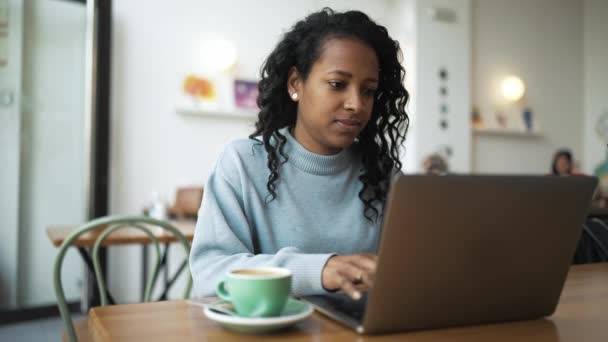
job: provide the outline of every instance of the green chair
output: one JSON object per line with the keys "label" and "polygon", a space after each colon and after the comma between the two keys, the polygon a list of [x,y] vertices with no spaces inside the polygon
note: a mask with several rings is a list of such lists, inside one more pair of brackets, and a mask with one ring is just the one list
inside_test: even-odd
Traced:
{"label": "green chair", "polygon": [[[95,276],[100,295],[101,306],[108,304],[108,299],[104,275],[101,269],[99,258],[99,250],[105,238],[115,231],[122,228],[135,228],[143,231],[154,244],[156,252],[156,260],[153,271],[146,284],[144,296],[144,301],[149,303],[153,287],[157,279],[161,263],[159,242],[151,230],[151,228],[158,227],[170,232],[175,236],[185,249],[187,255],[189,255],[190,249],[190,243],[179,230],[167,222],[143,216],[109,216],[96,219],[77,228],[65,239],[59,248],[58,254],[55,260],[54,271],[54,287],[60,313],[66,327],[68,337],[70,342],[78,342],[77,336],[66,301],[61,279],[61,269],[64,258],[67,251],[74,241],[84,234],[101,227],[106,227],[96,240],[92,252],[92,256]],[[188,272],[188,281],[183,295],[184,299],[189,298],[192,285],[192,279]]]}

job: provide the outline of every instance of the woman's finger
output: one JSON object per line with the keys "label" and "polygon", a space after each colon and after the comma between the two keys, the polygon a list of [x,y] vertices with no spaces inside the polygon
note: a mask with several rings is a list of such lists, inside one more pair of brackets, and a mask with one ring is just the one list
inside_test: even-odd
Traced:
{"label": "woman's finger", "polygon": [[372,254],[357,254],[359,255],[339,256],[334,256],[330,258],[324,268],[322,277],[323,287],[329,291],[336,290],[340,290],[344,281],[350,282],[350,287],[346,284],[347,290],[352,287],[359,292],[368,290],[372,287],[375,274],[375,263],[376,257]]}
{"label": "woman's finger", "polygon": [[340,284],[340,290],[345,293],[354,300],[359,300],[362,296],[360,291],[355,288],[355,286],[350,279],[341,272],[337,272],[342,276],[341,286]]}
{"label": "woman's finger", "polygon": [[369,287],[373,286],[375,276],[376,266],[375,258],[365,255],[359,254],[361,255],[354,255],[348,260],[350,264],[359,270],[359,273],[355,275],[355,279],[354,282],[356,285],[362,283]]}
{"label": "woman's finger", "polygon": [[370,288],[373,284],[373,275],[369,273],[366,269],[358,266],[358,264],[351,262],[347,262],[349,263],[344,263],[342,267],[339,268],[341,272],[352,284],[356,286],[360,285],[364,285],[364,288]]}
{"label": "woman's finger", "polygon": [[351,262],[345,262],[339,269],[344,276],[348,278],[348,280],[355,284],[363,282],[366,277],[367,271],[359,266],[355,263]]}
{"label": "woman's finger", "polygon": [[350,261],[351,263],[355,264],[355,266],[365,269],[367,273],[374,274],[375,274],[376,268],[376,260],[375,256],[371,255],[361,254],[360,255],[356,255],[351,258]]}
{"label": "woman's finger", "polygon": [[366,284],[362,283],[361,284],[355,285],[355,289],[363,293],[369,291],[371,287]]}

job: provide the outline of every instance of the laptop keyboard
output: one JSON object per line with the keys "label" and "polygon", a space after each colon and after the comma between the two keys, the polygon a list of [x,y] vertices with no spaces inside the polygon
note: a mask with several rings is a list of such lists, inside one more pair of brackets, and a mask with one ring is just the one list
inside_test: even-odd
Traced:
{"label": "laptop keyboard", "polygon": [[330,295],[324,296],[319,295],[311,296],[305,296],[304,298],[317,305],[328,310],[336,312],[346,316],[355,320],[355,321],[362,322],[364,316],[367,299],[367,294],[364,294],[360,300],[356,301],[343,294],[334,294]]}

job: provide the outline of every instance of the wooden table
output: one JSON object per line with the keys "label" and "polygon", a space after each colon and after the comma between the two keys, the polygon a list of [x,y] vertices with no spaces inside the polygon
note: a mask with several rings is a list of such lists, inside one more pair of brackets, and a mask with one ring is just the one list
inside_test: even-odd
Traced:
{"label": "wooden table", "polygon": [[[113,232],[102,242],[102,246],[109,246],[135,244],[142,246],[142,272],[141,276],[142,282],[141,290],[142,302],[145,289],[145,280],[148,279],[147,245],[151,242],[148,236],[141,230],[134,228],[124,228]],[[151,227],[153,233],[160,243],[164,243],[167,247],[164,252],[161,258],[161,266],[164,270],[164,289],[159,299],[165,299],[170,288],[187,265],[187,261],[184,261],[172,277],[167,274],[168,270],[166,266],[168,251],[168,244],[173,243],[178,241],[176,237],[169,232]],[[77,247],[80,255],[94,278],[94,273],[91,256],[87,249],[93,247],[96,240],[106,227],[99,227],[101,228],[85,233],[73,242],[72,246]],[[47,235],[54,246],[59,247],[63,242],[77,227],[73,225],[51,226],[47,228]],[[188,241],[192,241],[195,229],[195,220],[175,220],[169,222],[183,234]],[[94,291],[94,297],[90,299],[89,305],[99,305],[99,299]],[[110,302],[114,303],[113,297],[108,294]]]}
{"label": "wooden table", "polygon": [[572,266],[556,313],[547,319],[413,332],[397,334],[366,336],[360,336],[315,312],[312,318],[300,323],[288,330],[274,334],[260,335],[243,335],[226,330],[204,316],[201,306],[195,301],[177,301],[98,307],[92,308],[89,312],[88,324],[89,332],[94,341],[227,341],[359,341],[537,341],[567,341],[604,342],[608,341],[608,263]]}
{"label": "wooden table", "polygon": [[[125,228],[114,232],[107,237],[102,244],[102,246],[132,244],[145,244],[150,243],[148,236],[142,231],[135,228]],[[47,234],[54,246],[59,247],[63,241],[77,226],[67,226],[52,226],[47,228]],[[195,222],[191,220],[181,220],[177,221],[169,221],[174,226],[190,241],[192,241],[195,228]],[[100,229],[90,232],[84,234],[75,241],[73,245],[77,247],[93,247],[96,239],[100,235],[104,228],[102,226]],[[160,243],[167,243],[176,242],[177,240],[172,234],[163,230],[162,232],[155,232],[155,235],[158,239]]]}

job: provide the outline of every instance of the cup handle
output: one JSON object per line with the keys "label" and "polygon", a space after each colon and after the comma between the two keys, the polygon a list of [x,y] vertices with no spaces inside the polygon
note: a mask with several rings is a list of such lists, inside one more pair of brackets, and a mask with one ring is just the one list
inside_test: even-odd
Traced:
{"label": "cup handle", "polygon": [[216,287],[216,292],[220,298],[227,301],[231,301],[230,295],[229,294],[225,287],[225,282],[223,279]]}

